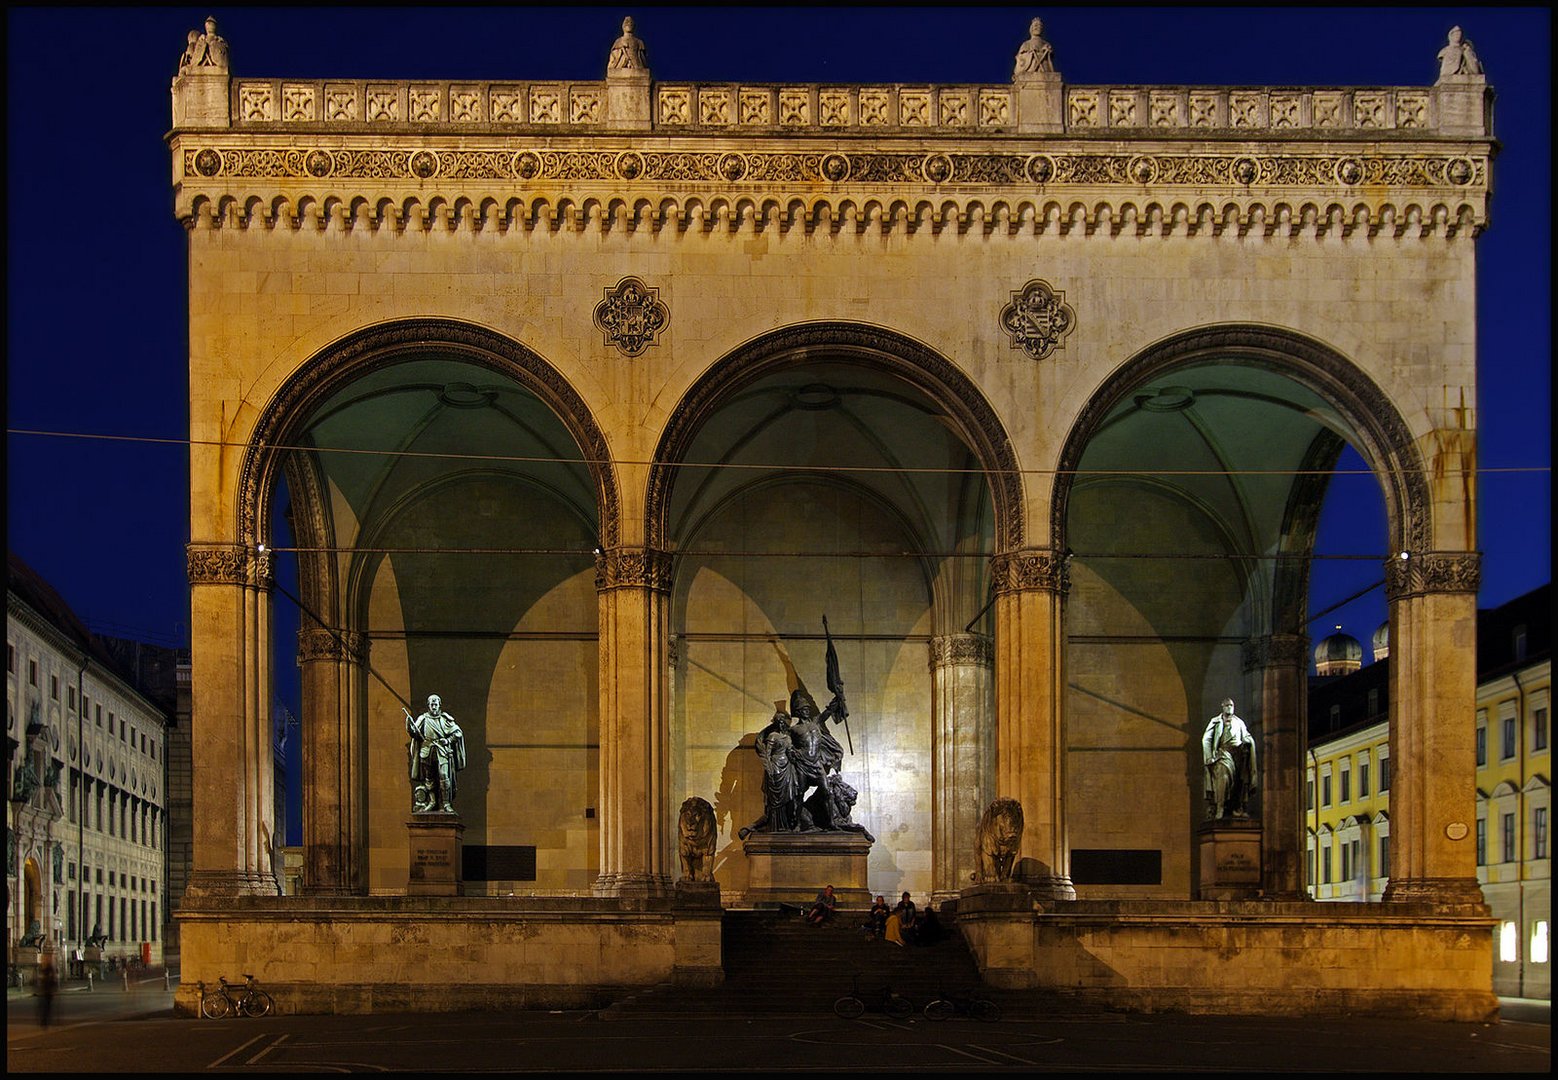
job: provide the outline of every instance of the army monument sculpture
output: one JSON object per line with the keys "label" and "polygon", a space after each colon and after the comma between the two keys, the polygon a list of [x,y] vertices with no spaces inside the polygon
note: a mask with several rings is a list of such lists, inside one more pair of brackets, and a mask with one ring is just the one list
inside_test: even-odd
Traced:
{"label": "army monument sculpture", "polygon": [[819,715],[814,700],[803,684],[791,693],[788,714],[781,706],[756,738],[755,749],[763,764],[764,815],[737,833],[742,840],[756,832],[854,832],[874,842],[874,837],[850,817],[859,793],[840,775],[844,748],[827,729],[828,721],[842,725],[849,740],[847,707],[836,653],[825,618],[827,684],[833,699]]}
{"label": "army monument sculpture", "polygon": [[412,784],[413,813],[455,813],[453,803],[456,793],[457,772],[467,765],[463,732],[452,716],[442,710],[440,697],[435,694],[428,697],[428,710],[415,718],[405,709],[407,733],[410,737],[409,754],[409,773]]}
{"label": "army monument sculpture", "polygon": [[1230,697],[1222,700],[1220,713],[1208,721],[1202,739],[1202,757],[1205,770],[1204,789],[1209,819],[1215,820],[1228,817],[1248,818],[1250,799],[1257,786],[1256,751],[1254,739],[1244,722],[1234,712],[1234,703]]}

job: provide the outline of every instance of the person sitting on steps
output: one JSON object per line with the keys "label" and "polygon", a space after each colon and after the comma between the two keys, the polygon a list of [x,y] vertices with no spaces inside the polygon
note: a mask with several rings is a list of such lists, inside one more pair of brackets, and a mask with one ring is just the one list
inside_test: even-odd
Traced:
{"label": "person sitting on steps", "polygon": [[891,913],[885,902],[885,898],[881,895],[877,895],[869,912],[867,919],[862,928],[870,937],[878,937],[884,935],[886,923]]}
{"label": "person sitting on steps", "polygon": [[833,885],[828,884],[818,895],[812,906],[804,917],[807,922],[815,926],[819,926],[832,917],[837,907],[837,903]]}

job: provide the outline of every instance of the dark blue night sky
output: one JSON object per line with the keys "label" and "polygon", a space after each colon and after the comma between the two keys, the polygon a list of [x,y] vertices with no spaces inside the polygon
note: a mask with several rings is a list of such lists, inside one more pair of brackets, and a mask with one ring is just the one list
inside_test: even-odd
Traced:
{"label": "dark blue night sky", "polygon": [[[1491,226],[1478,241],[1480,496],[1485,606],[1501,603],[1550,579],[1550,21],[1545,8],[1435,8],[744,8],[577,7],[569,8],[214,8],[239,76],[599,79],[623,14],[633,14],[656,78],[681,81],[1005,82],[1032,15],[1043,16],[1058,68],[1071,83],[1334,85],[1429,85],[1449,27],[1462,25],[1498,93]],[[200,9],[11,8],[7,14],[7,421],[8,545],[54,586],[93,629],[174,644],[186,639],[188,611],[184,548],[188,535],[185,235],[171,214],[169,85],[187,33],[210,12]],[[1369,476],[1336,479],[1321,519],[1320,553],[1384,555],[1384,519],[1378,484]],[[1310,603],[1317,612],[1381,578],[1379,562],[1324,561],[1315,568]],[[1380,589],[1312,624],[1315,638],[1339,622],[1364,642],[1385,615]],[[279,693],[297,711],[295,668],[281,664]],[[20,434],[24,430],[75,433],[71,438]],[[113,435],[163,439],[161,443],[117,441]],[[1363,467],[1350,451],[1341,468]]]}

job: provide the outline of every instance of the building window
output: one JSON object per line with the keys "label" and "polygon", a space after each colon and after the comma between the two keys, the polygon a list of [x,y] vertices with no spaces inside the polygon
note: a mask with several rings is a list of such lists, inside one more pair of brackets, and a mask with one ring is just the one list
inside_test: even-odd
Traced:
{"label": "building window", "polygon": [[1475,746],[1476,750],[1475,763],[1479,768],[1487,765],[1487,732],[1485,726],[1480,725],[1476,728],[1475,739]]}
{"label": "building window", "polygon": [[1345,841],[1340,845],[1341,881],[1345,883],[1350,880],[1352,875],[1352,869],[1350,843]]}
{"label": "building window", "polygon": [[1351,801],[1351,770],[1345,763],[1340,772],[1340,802],[1345,803]]}
{"label": "building window", "polygon": [[1529,958],[1532,963],[1542,964],[1549,963],[1548,923],[1545,919],[1533,922],[1532,927]]}
{"label": "building window", "polygon": [[1307,805],[1310,810],[1315,810],[1315,786],[1313,778],[1309,778],[1306,782],[1306,791]]}
{"label": "building window", "polygon": [[1316,883],[1316,852],[1311,848],[1308,852],[1308,881],[1311,887]]}
{"label": "building window", "polygon": [[1378,877],[1388,877],[1389,871],[1389,834],[1379,836],[1379,844]]}
{"label": "building window", "polygon": [[1504,813],[1501,818],[1502,862],[1513,862],[1516,858],[1516,840],[1515,813]]}
{"label": "building window", "polygon": [[1514,716],[1503,717],[1502,727],[1503,731],[1502,748],[1502,759],[1506,760],[1514,758],[1516,751],[1516,720]]}
{"label": "building window", "polygon": [[94,717],[96,726],[100,728],[103,726],[103,713],[101,703],[94,706]]}
{"label": "building window", "polygon": [[1367,798],[1370,794],[1370,762],[1366,759],[1360,760],[1358,773],[1359,793],[1360,798]]}
{"label": "building window", "polygon": [[28,665],[28,680],[30,686],[38,687],[38,669],[36,660],[29,660]]}
{"label": "building window", "polygon": [[1487,861],[1487,825],[1486,818],[1478,817],[1476,824],[1476,866],[1485,866]]}
{"label": "building window", "polygon": [[1389,791],[1391,774],[1389,757],[1382,757],[1380,760],[1379,790],[1383,793]]}
{"label": "building window", "polygon": [[1321,780],[1321,807],[1330,807],[1332,802],[1331,795],[1331,776],[1328,774],[1323,774]]}
{"label": "building window", "polygon": [[55,701],[59,701],[59,681],[57,676],[51,676],[51,699]]}
{"label": "building window", "polygon": [[1528,637],[1526,624],[1516,625],[1512,632],[1512,642],[1515,661],[1526,660]]}
{"label": "building window", "polygon": [[154,901],[150,905],[151,915],[151,932],[150,936],[152,941],[156,941],[158,933],[157,911],[156,902]]}
{"label": "building window", "polygon": [[1544,859],[1548,857],[1547,846],[1547,807],[1538,807],[1533,809],[1532,831],[1533,845],[1533,859]]}
{"label": "building window", "polygon": [[1341,708],[1339,704],[1334,704],[1330,706],[1330,729],[1334,731],[1338,729],[1340,725],[1340,720]]}
{"label": "building window", "polygon": [[76,701],[76,692],[74,687],[67,687],[67,708],[74,712]]}
{"label": "building window", "polygon": [[1538,751],[1548,749],[1548,711],[1546,707],[1534,709],[1532,740],[1532,749]]}
{"label": "building window", "polygon": [[8,665],[7,669],[9,674],[15,674],[16,670],[16,653],[14,645],[8,642]]}
{"label": "building window", "polygon": [[1350,843],[1353,874],[1360,878],[1365,878],[1365,869],[1362,857],[1361,840],[1354,838]]}
{"label": "building window", "polygon": [[1512,921],[1503,921],[1500,926],[1500,961],[1512,963],[1518,961],[1518,933],[1516,924]]}
{"label": "building window", "polygon": [[76,924],[76,909],[73,902],[68,904],[67,909],[67,939],[73,940],[77,937]]}
{"label": "building window", "polygon": [[1332,854],[1330,846],[1327,846],[1322,849],[1322,884],[1330,884],[1332,880]]}

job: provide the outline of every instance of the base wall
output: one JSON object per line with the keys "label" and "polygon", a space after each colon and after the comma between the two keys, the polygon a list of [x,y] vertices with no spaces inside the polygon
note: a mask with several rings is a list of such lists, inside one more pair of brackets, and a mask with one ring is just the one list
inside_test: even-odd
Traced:
{"label": "base wall", "polygon": [[1493,923],[1484,912],[1439,909],[1418,905],[1319,904],[1252,902],[1139,901],[1050,903],[1009,895],[965,895],[958,904],[958,921],[986,982],[998,987],[1060,991],[1080,1001],[1139,1011],[1227,1012],[1249,1014],[1316,1014],[1340,1008],[1372,1015],[1400,1015],[1423,1019],[1482,1021],[1498,1016],[1487,963]]}
{"label": "base wall", "polygon": [[481,898],[264,898],[230,900],[224,907],[186,907],[181,911],[182,983],[174,998],[176,1011],[196,1015],[201,981],[214,987],[219,976],[241,985],[243,973],[253,973],[283,1013],[361,1013],[408,1010],[425,1012],[475,1009],[601,1007],[631,988],[664,983],[710,985],[721,981],[719,904],[689,908],[664,900],[639,901],[581,898],[516,901]]}

